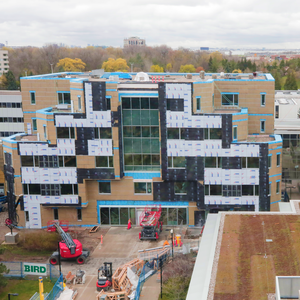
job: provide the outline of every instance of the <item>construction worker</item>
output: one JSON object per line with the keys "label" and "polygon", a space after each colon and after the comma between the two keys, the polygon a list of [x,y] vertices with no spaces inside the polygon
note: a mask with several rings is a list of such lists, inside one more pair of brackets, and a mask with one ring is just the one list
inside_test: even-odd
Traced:
{"label": "construction worker", "polygon": [[132,225],[130,218],[128,221],[128,225],[127,228],[128,230],[131,229]]}

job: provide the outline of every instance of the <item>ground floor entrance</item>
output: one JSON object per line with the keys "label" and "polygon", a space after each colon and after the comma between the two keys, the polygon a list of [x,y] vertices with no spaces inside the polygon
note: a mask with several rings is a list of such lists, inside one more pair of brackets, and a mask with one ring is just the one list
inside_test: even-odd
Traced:
{"label": "ground floor entrance", "polygon": [[162,209],[161,219],[162,219],[164,225],[188,225],[188,202],[176,202],[170,203],[170,202],[136,201],[127,201],[97,201],[98,217],[98,223],[102,225],[127,225],[129,218],[130,218],[133,225],[138,225],[140,217],[146,206],[157,205],[161,205]]}

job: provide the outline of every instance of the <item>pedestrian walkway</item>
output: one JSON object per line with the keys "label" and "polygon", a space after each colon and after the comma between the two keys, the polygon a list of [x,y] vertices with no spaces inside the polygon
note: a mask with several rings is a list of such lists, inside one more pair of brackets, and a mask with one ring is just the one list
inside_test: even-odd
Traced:
{"label": "pedestrian walkway", "polygon": [[147,279],[143,286],[140,296],[140,300],[158,300],[160,293],[161,288],[160,284],[160,280],[158,283],[157,280],[157,273],[153,275],[148,279]]}

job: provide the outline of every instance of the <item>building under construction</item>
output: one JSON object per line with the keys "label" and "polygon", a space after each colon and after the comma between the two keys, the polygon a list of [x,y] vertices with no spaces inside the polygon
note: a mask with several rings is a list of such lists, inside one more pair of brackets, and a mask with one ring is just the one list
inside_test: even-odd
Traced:
{"label": "building under construction", "polygon": [[281,197],[281,137],[274,135],[274,78],[269,74],[159,74],[123,74],[100,77],[96,72],[84,73],[66,73],[48,74],[21,78],[24,118],[26,133],[3,138],[5,154],[5,168],[10,218],[15,218],[15,201],[19,194],[25,194],[17,210],[20,220],[19,225],[29,228],[40,228],[46,226],[49,220],[68,220],[71,225],[127,225],[128,219],[136,225],[146,205],[161,204],[163,225],[199,225],[205,218],[207,212],[216,212],[220,210],[236,210],[263,211],[276,210]]}

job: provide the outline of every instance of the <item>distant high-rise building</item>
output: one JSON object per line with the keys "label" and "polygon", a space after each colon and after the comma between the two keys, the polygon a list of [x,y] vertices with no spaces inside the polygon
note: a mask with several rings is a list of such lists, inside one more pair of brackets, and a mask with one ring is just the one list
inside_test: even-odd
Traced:
{"label": "distant high-rise building", "polygon": [[138,37],[132,37],[128,38],[125,38],[124,41],[124,47],[133,46],[146,46],[146,44],[145,39],[141,39]]}
{"label": "distant high-rise building", "polygon": [[9,68],[8,53],[8,51],[6,50],[0,50],[0,76],[4,75],[2,74],[8,72]]}
{"label": "distant high-rise building", "polygon": [[209,47],[200,47],[200,51],[209,51]]}

